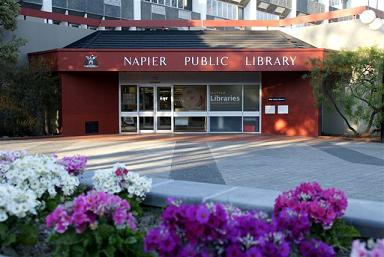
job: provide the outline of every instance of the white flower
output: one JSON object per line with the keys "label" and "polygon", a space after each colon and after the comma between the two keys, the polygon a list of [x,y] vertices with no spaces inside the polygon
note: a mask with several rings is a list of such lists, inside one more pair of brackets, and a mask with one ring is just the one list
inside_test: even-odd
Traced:
{"label": "white flower", "polygon": [[59,193],[58,190],[62,191],[64,195],[71,195],[79,184],[79,181],[77,177],[69,175],[64,166],[58,162],[54,156],[50,155],[24,155],[14,160],[3,174],[3,178],[1,182],[12,185],[24,190],[32,190],[39,199],[46,192],[52,197]]}
{"label": "white flower", "polygon": [[0,222],[7,220],[8,216],[15,216],[19,218],[22,218],[29,214],[36,214],[36,209],[39,204],[40,203],[36,200],[36,196],[34,192],[30,190],[23,190],[8,184],[0,184]]}
{"label": "white flower", "polygon": [[128,193],[128,197],[133,198],[139,201],[144,200],[146,195],[150,191],[152,184],[152,180],[144,176],[141,176],[137,173],[131,171],[126,173],[119,172],[117,175],[116,171],[119,169],[127,171],[126,167],[123,165],[118,163],[110,169],[99,170],[95,171],[93,178],[93,183],[95,190],[100,191],[111,193],[118,193],[124,191]]}

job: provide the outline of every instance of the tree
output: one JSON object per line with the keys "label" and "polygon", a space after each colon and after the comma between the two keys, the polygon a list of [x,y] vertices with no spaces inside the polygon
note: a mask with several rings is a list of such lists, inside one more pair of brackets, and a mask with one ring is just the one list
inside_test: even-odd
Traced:
{"label": "tree", "polygon": [[323,62],[316,60],[312,61],[312,69],[310,75],[313,90],[319,104],[324,104],[327,106],[333,106],[343,119],[349,128],[356,136],[360,133],[352,126],[352,122],[357,123],[362,121],[366,123],[364,134],[370,133],[375,125],[378,127],[383,118],[384,112],[384,105],[382,98],[384,91],[383,77],[384,61],[384,49],[380,49],[376,47],[360,48],[354,51],[346,50],[328,52]]}
{"label": "tree", "polygon": [[13,78],[8,84],[4,85],[0,94],[0,134],[9,136],[40,135],[48,135],[57,134],[59,129],[58,113],[60,101],[60,94],[58,77],[50,69],[51,66],[41,59],[33,59],[30,64],[24,67],[20,67],[12,74]]}
{"label": "tree", "polygon": [[0,68],[4,68],[10,65],[15,65],[17,60],[18,52],[18,48],[24,44],[24,40],[14,37],[9,40],[5,40],[5,31],[15,31],[17,24],[17,17],[19,13],[20,6],[16,0],[2,0],[0,7]]}

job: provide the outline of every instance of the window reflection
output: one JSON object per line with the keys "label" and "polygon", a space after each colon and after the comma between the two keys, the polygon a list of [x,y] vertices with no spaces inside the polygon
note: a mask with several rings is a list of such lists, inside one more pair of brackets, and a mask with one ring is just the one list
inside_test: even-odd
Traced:
{"label": "window reflection", "polygon": [[202,85],[194,86],[174,86],[174,111],[206,111],[206,86]]}
{"label": "window reflection", "polygon": [[137,89],[135,85],[134,86],[130,85],[121,85],[121,111],[124,112],[137,111],[137,100],[136,102],[137,94]]}

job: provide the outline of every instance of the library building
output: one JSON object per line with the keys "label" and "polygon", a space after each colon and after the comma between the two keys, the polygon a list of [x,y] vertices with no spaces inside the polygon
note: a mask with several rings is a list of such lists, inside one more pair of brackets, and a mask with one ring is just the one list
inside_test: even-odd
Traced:
{"label": "library building", "polygon": [[279,134],[295,136],[319,136],[321,120],[319,109],[314,98],[310,81],[302,76],[311,70],[311,59],[323,59],[325,50],[314,47],[280,31],[252,31],[162,30],[124,31],[97,31],[63,48],[41,52],[30,53],[29,58],[42,57],[51,62],[60,79],[62,132],[64,136],[95,134],[140,133],[248,133]]}

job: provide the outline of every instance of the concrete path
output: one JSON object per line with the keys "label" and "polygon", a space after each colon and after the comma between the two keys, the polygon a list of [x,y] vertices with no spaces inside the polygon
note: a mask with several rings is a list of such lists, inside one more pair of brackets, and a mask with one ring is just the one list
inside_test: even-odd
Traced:
{"label": "concrete path", "polygon": [[350,198],[384,202],[384,145],[377,143],[342,141],[296,137],[287,137],[250,135],[115,135],[108,136],[72,137],[66,138],[0,141],[0,150],[16,150],[25,149],[34,153],[56,153],[60,156],[78,154],[87,155],[89,159],[88,170],[92,170],[109,167],[117,162],[126,163],[131,171],[135,171],[158,178],[199,182],[281,191],[289,190],[304,181],[318,181],[323,187],[335,187],[345,190]]}

